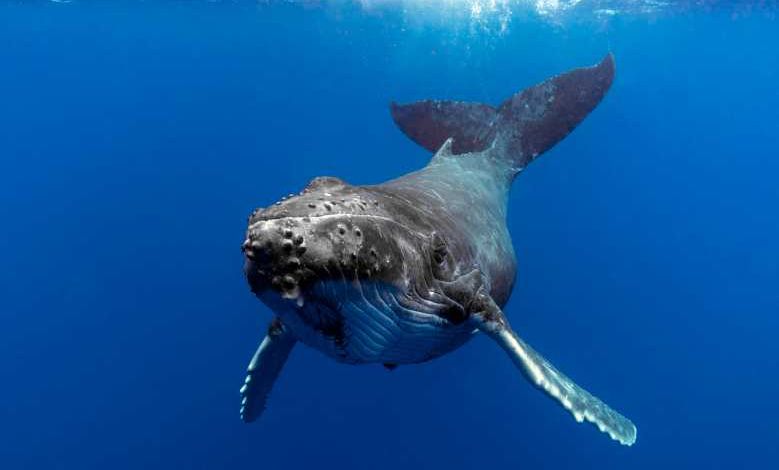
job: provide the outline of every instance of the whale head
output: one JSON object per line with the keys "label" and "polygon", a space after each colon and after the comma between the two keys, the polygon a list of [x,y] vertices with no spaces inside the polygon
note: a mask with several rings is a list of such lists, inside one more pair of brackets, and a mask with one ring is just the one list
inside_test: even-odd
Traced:
{"label": "whale head", "polygon": [[315,178],[301,193],[289,197],[265,209],[256,210],[250,218],[242,248],[245,256],[244,270],[252,292],[295,330],[296,325],[303,325],[337,341],[344,325],[343,308],[372,296],[374,304],[385,304],[378,297],[387,295],[406,298],[408,292],[428,288],[419,286],[439,271],[447,259],[446,253],[422,231],[411,228],[390,216],[395,208],[386,209],[382,195],[367,187],[352,186],[336,178]]}
{"label": "whale head", "polygon": [[299,299],[309,284],[336,275],[370,276],[385,271],[388,264],[392,264],[390,256],[395,244],[383,238],[389,222],[377,214],[375,202],[341,180],[330,177],[315,178],[300,194],[286,197],[269,208],[257,210],[251,215],[242,249],[246,258],[245,272],[254,293],[263,294],[269,289],[285,299]]}

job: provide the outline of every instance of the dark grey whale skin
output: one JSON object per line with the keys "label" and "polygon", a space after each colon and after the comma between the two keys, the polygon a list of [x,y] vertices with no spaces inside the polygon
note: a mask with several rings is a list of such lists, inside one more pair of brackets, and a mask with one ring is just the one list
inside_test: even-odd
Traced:
{"label": "dark grey whale skin", "polygon": [[[394,120],[403,131],[426,149],[439,150],[427,167],[379,185],[355,186],[333,177],[316,178],[301,193],[252,214],[243,248],[246,255],[245,271],[252,290],[284,319],[291,314],[279,298],[294,301],[302,297],[308,302],[310,285],[333,277],[375,281],[391,288],[411,308],[422,308],[458,325],[467,319],[477,292],[482,289],[501,307],[508,301],[516,275],[516,257],[506,225],[507,196],[515,176],[531,161],[566,135],[600,102],[614,78],[614,61],[610,53],[596,66],[573,70],[520,92],[496,108],[481,104],[429,101],[390,106]],[[314,318],[306,323],[336,340],[345,341],[337,323],[321,326]],[[261,221],[279,221],[272,229],[257,227]],[[463,333],[461,343],[471,335]]]}
{"label": "dark grey whale skin", "polygon": [[273,385],[296,342],[302,342],[345,364],[383,363],[388,368],[427,361],[458,348],[480,331],[499,344],[531,383],[562,405],[578,422],[589,421],[624,445],[632,445],[636,438],[636,425],[571,380],[523,340],[512,328],[502,309],[510,296],[516,276],[516,258],[506,223],[508,193],[514,179],[529,163],[572,131],[602,99],[614,79],[614,61],[610,53],[596,66],[569,71],[516,94],[497,107],[482,104],[447,101],[424,101],[403,105],[391,104],[392,115],[399,128],[418,144],[436,154],[425,168],[377,185],[357,186],[332,177],[316,177],[302,192],[251,214],[242,248],[245,254],[245,272],[251,290],[277,314],[250,363],[242,392],[241,418],[248,423],[260,416]]}

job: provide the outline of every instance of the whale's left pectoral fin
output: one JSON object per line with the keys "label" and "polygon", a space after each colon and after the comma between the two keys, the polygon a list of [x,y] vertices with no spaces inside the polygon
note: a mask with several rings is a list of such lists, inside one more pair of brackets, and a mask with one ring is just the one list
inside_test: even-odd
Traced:
{"label": "whale's left pectoral fin", "polygon": [[296,341],[291,332],[276,318],[271,324],[265,337],[252,358],[247,370],[247,374],[244,385],[240,389],[242,400],[240,414],[243,421],[248,423],[257,419],[264,410],[267,398]]}
{"label": "whale's left pectoral fin", "polygon": [[479,294],[478,304],[478,310],[470,315],[476,327],[492,338],[506,351],[516,365],[533,384],[558,402],[573,415],[578,422],[587,421],[592,423],[615,440],[628,447],[635,442],[637,430],[633,423],[588,392],[577,385],[531,347],[512,330],[503,312],[487,294]]}

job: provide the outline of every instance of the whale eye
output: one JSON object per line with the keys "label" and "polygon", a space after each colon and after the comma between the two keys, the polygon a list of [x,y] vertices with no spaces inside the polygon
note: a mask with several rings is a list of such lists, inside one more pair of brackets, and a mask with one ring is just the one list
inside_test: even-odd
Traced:
{"label": "whale eye", "polygon": [[432,253],[433,259],[436,264],[440,265],[446,262],[448,255],[448,248],[445,240],[437,233],[432,234]]}
{"label": "whale eye", "polygon": [[452,256],[450,252],[450,247],[444,238],[435,232],[431,237],[430,252],[429,250],[431,272],[436,279],[448,281],[452,279],[456,267]]}
{"label": "whale eye", "polygon": [[435,248],[433,254],[434,261],[438,264],[443,264],[446,260],[447,255],[448,253],[445,245],[443,245],[443,246]]}

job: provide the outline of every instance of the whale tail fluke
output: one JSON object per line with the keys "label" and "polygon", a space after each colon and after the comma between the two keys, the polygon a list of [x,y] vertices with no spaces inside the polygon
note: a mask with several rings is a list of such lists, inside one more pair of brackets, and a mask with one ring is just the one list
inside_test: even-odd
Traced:
{"label": "whale tail fluke", "polygon": [[453,138],[452,153],[457,154],[483,151],[493,146],[501,157],[516,171],[523,169],[534,159],[568,135],[600,102],[610,87],[615,73],[614,56],[609,52],[598,65],[571,70],[517,93],[496,108],[485,104],[428,100],[402,105],[391,103],[391,114],[398,127],[412,140],[433,153],[449,138]]}

